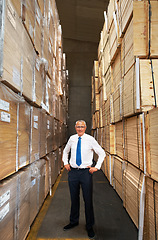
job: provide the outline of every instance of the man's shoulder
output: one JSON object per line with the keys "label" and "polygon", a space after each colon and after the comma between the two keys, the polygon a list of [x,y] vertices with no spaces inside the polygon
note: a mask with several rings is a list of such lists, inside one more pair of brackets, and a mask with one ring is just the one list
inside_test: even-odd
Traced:
{"label": "man's shoulder", "polygon": [[93,140],[94,138],[94,137],[90,135],[85,133],[84,135],[85,137],[86,138],[90,140],[90,139]]}
{"label": "man's shoulder", "polygon": [[70,136],[70,140],[71,138],[72,140],[77,138],[77,134],[74,134]]}

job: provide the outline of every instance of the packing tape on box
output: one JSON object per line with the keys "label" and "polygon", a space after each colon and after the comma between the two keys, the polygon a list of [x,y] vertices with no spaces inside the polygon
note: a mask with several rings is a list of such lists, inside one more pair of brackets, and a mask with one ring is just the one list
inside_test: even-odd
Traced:
{"label": "packing tape on box", "polygon": [[144,173],[142,187],[141,191],[140,200],[139,216],[139,221],[138,236],[138,240],[143,240],[143,234],[144,222],[144,218],[145,202],[145,177],[146,177]]}
{"label": "packing tape on box", "polygon": [[19,102],[17,105],[17,135],[16,148],[16,171],[18,171],[19,164],[18,163],[18,157],[19,143],[19,137],[18,133],[19,129]]}

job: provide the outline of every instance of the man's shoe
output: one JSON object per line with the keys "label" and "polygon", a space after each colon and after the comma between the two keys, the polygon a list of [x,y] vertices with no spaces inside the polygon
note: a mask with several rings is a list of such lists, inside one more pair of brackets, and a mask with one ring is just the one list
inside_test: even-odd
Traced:
{"label": "man's shoe", "polygon": [[77,223],[73,224],[69,223],[68,225],[64,226],[63,230],[65,230],[63,231],[69,230],[73,228],[79,224]]}
{"label": "man's shoe", "polygon": [[95,235],[93,228],[89,228],[91,229],[87,229],[87,231],[89,239],[94,239]]}

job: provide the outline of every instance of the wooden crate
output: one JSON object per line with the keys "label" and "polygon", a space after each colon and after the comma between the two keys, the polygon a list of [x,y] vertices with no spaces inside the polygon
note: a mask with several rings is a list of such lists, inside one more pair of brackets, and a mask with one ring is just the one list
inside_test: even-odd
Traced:
{"label": "wooden crate", "polygon": [[124,190],[123,198],[123,202],[124,206],[126,209],[132,220],[138,229],[139,217],[140,198],[140,197],[142,186],[143,177],[143,173],[138,169],[130,164],[127,164],[125,171],[124,169],[123,178],[123,192]]}
{"label": "wooden crate", "polygon": [[31,163],[39,159],[40,157],[40,110],[38,108],[32,107],[31,108],[31,129],[30,146],[30,161]]}
{"label": "wooden crate", "polygon": [[156,141],[158,134],[157,118],[158,114],[158,109],[156,108],[150,111],[149,110],[149,114],[147,114],[146,119],[146,147],[147,165],[147,170],[151,177],[152,178],[157,181],[158,181],[158,173],[157,168],[158,170],[157,162],[157,158],[158,154]]}
{"label": "wooden crate", "polygon": [[143,136],[142,115],[138,115],[127,119],[125,121],[124,132],[125,130],[125,159],[140,169],[144,171],[144,162],[143,155],[144,157],[143,148]]}
{"label": "wooden crate", "polygon": [[[137,56],[144,57],[148,57],[149,54],[151,58],[152,57],[158,57],[158,43],[157,45],[158,39],[158,35],[157,31],[158,23],[158,18],[157,14],[158,8],[158,2],[156,1],[152,1],[150,2],[151,10],[151,27],[150,32],[151,30],[151,35],[149,36],[149,4],[147,1],[143,1],[139,2],[140,1],[134,1],[133,6],[133,11],[134,31],[134,55]],[[149,48],[149,39],[150,37],[150,51]]]}
{"label": "wooden crate", "polygon": [[2,179],[7,176],[15,172],[18,165],[16,161],[17,139],[17,112],[18,96],[12,91],[7,87],[1,83],[0,86],[0,112],[1,116],[0,123],[0,140],[1,144],[0,145],[1,149],[0,150],[1,154],[0,159],[0,164],[1,168],[0,175],[0,179]]}
{"label": "wooden crate", "polygon": [[0,61],[0,74],[1,80],[5,81],[5,82],[17,91],[20,92],[22,91],[21,76],[21,54],[22,48],[21,50],[22,44],[21,46],[22,40],[22,33],[23,27],[22,23],[13,6],[10,0],[5,3],[5,1],[1,1],[0,5],[1,5],[2,12],[0,18],[1,25],[0,28],[1,28],[0,45],[1,56]]}
{"label": "wooden crate", "polygon": [[26,102],[19,104],[18,119],[18,156],[18,168],[21,168],[29,164],[30,159],[30,155],[29,151],[30,151],[29,145],[30,141],[30,130],[31,122],[30,124],[31,106]]}

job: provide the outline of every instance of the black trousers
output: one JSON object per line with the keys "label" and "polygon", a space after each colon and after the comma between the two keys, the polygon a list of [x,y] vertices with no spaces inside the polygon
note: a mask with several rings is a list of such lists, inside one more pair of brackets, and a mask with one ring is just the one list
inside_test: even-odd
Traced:
{"label": "black trousers", "polygon": [[70,188],[71,204],[70,223],[74,224],[79,222],[80,201],[80,187],[81,185],[85,207],[85,212],[86,224],[86,228],[89,229],[94,225],[94,220],[93,201],[92,196],[93,192],[93,188],[92,175],[93,174],[89,173],[89,169],[76,169],[72,168],[71,171],[70,170],[68,174],[69,190]]}

